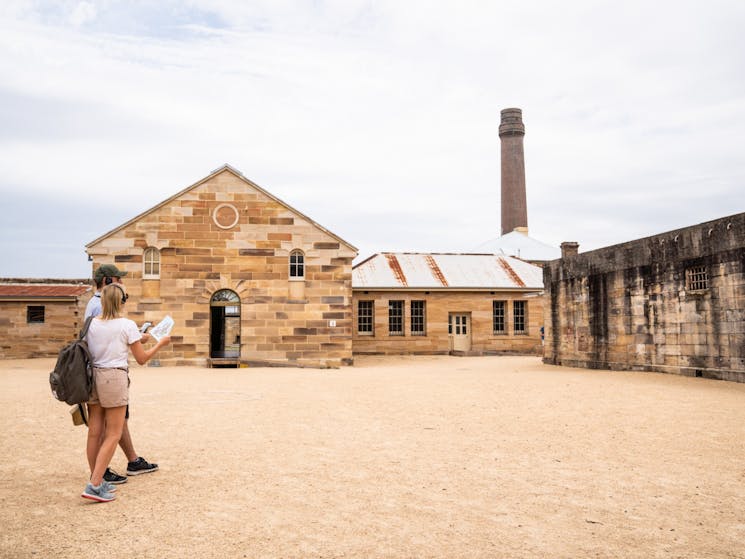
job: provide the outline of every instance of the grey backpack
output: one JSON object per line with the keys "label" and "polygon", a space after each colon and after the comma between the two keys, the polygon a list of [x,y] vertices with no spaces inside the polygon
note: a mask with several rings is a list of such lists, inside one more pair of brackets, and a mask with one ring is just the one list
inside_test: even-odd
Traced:
{"label": "grey backpack", "polygon": [[90,398],[93,382],[91,357],[87,343],[84,339],[87,333],[93,317],[91,316],[86,321],[78,339],[68,344],[60,350],[54,370],[49,374],[49,381],[52,392],[56,399],[71,405],[87,402]]}

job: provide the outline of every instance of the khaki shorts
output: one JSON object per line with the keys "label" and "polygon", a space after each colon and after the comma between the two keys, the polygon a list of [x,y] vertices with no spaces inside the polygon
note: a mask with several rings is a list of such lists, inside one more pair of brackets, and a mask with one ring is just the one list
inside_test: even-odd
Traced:
{"label": "khaki shorts", "polygon": [[128,388],[129,384],[128,371],[121,369],[107,369],[94,367],[93,370],[94,383],[89,404],[98,404],[104,408],[110,408],[124,406],[128,405]]}

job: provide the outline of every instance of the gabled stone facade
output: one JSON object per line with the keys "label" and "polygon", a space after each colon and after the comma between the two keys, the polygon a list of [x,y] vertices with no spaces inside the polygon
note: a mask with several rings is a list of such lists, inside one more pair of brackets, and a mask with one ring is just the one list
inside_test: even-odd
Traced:
{"label": "gabled stone facade", "polygon": [[[126,306],[127,315],[139,324],[145,321],[157,322],[167,314],[175,320],[171,345],[158,353],[161,364],[231,365],[254,364],[335,367],[352,362],[351,322],[352,314],[351,268],[357,249],[250,181],[227,165],[171,198],[87,245],[94,269],[108,262],[128,272],[124,280],[131,297]],[[290,278],[290,254],[300,255],[302,275]]]}
{"label": "gabled stone facade", "polygon": [[544,267],[546,337],[544,362],[567,366],[659,371],[745,382],[745,213],[654,236],[581,254],[569,255]]}

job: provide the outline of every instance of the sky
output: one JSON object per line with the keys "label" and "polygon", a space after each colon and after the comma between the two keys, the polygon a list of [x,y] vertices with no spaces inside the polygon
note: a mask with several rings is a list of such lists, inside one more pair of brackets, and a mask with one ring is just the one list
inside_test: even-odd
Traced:
{"label": "sky", "polygon": [[55,1],[3,0],[0,8],[0,278],[86,278],[92,273],[84,245],[197,182],[227,162],[249,179],[358,248],[360,260],[380,251],[467,252],[500,234],[500,110],[513,106],[523,110],[529,234],[544,243],[579,242],[580,253],[745,211],[745,1],[658,1],[316,0]]}

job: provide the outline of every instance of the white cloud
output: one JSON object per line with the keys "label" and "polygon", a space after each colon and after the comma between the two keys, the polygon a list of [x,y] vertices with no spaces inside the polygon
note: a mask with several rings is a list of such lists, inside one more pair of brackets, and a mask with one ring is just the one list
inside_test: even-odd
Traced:
{"label": "white cloud", "polygon": [[97,13],[96,7],[90,2],[79,2],[74,7],[68,19],[68,20],[73,26],[78,27],[95,20]]}
{"label": "white cloud", "polygon": [[[90,2],[11,2],[0,8],[0,98],[4,129],[0,136],[0,192],[16,189],[64,198],[86,197],[105,188],[127,194],[124,202],[129,218],[186,187],[225,162],[363,250],[466,249],[496,235],[499,229],[499,110],[511,106],[522,107],[527,130],[525,141],[531,234],[549,243],[577,240],[586,248],[617,242],[743,210],[736,202],[745,173],[740,151],[745,111],[741,32],[745,10],[739,3],[720,1],[705,7],[693,2],[600,2],[528,3],[383,1],[283,2],[272,1]],[[0,275],[17,275],[7,257]]]}

